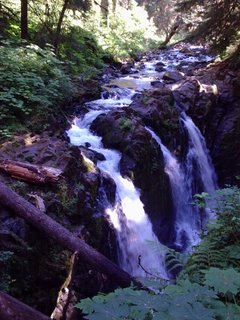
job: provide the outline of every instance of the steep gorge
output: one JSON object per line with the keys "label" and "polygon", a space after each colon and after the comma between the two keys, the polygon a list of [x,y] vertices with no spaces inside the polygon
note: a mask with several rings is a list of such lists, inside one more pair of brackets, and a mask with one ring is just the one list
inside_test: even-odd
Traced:
{"label": "steep gorge", "polygon": [[[114,177],[110,177],[104,165],[108,155],[94,147],[95,139],[102,139],[103,147],[118,150],[119,173],[127,180],[130,179],[139,190],[139,197],[152,224],[154,233],[161,243],[179,250],[184,250],[196,240],[190,237],[189,229],[192,225],[195,232],[199,232],[202,227],[198,213],[197,221],[186,221],[184,228],[177,233],[180,228],[176,215],[176,206],[170,178],[166,171],[166,160],[163,147],[159,148],[159,145],[147,128],[151,128],[177,162],[183,164],[189,150],[189,135],[181,117],[183,111],[192,118],[204,136],[219,178],[220,185],[236,182],[235,176],[239,175],[239,98],[239,90],[238,72],[228,62],[205,67],[213,58],[207,56],[202,48],[182,46],[145,55],[144,59],[128,69],[129,73],[118,77],[103,85],[102,98],[77,106],[79,118],[75,120],[75,127],[90,130],[94,134],[89,141],[89,131],[83,131],[79,135],[71,136],[71,142],[81,147],[69,146],[67,140],[62,135],[16,138],[13,143],[6,143],[1,146],[1,160],[8,159],[25,161],[62,168],[64,178],[58,186],[32,186],[25,183],[15,183],[7,176],[1,176],[1,180],[14,185],[26,197],[30,191],[40,195],[45,200],[47,213],[69,228],[115,262],[129,263],[130,247],[127,255],[118,251],[119,241],[125,241],[131,227],[131,222],[120,236],[116,236],[116,227],[109,217],[110,213],[105,209],[114,209],[115,204],[124,207],[117,200],[120,193]],[[66,273],[67,266],[65,261],[69,254],[51,245],[50,250],[52,257],[48,257],[48,242],[32,232],[26,224],[19,219],[13,218],[6,208],[1,208],[1,224],[4,230],[8,231],[8,238],[2,236],[1,247],[16,250],[16,255],[19,259],[22,251],[27,257],[27,267],[30,272],[38,265],[40,276],[36,275],[24,280],[32,286],[28,280],[34,280],[35,285],[41,282],[40,289],[45,291],[49,284],[49,278],[53,287],[59,287]],[[108,290],[112,285],[100,274],[89,272],[89,267],[80,263],[78,267],[79,275],[75,281],[74,288],[77,298],[94,294],[100,290]],[[192,163],[192,170],[196,177],[191,181],[191,196],[197,192],[206,191],[195,159]],[[54,301],[46,307],[46,300],[36,298],[38,307],[48,314]],[[36,252],[29,253],[21,240],[33,246],[37,242]],[[135,255],[135,261],[130,268],[140,268]],[[189,205],[189,215],[194,215],[194,209]],[[89,111],[93,117],[85,120]],[[50,266],[48,272],[43,268]],[[92,288],[88,285],[89,281],[93,284]],[[24,268],[20,265],[21,275]],[[32,287],[28,294],[34,292]],[[121,220],[127,219],[122,215]]]}

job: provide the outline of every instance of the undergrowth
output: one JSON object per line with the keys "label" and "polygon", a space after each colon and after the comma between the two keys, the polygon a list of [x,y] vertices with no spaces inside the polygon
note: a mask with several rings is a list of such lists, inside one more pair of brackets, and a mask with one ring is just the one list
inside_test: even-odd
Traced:
{"label": "undergrowth", "polygon": [[63,63],[59,61],[50,49],[42,49],[35,45],[20,44],[15,45],[9,42],[2,42],[0,46],[0,111],[0,136],[9,136],[13,132],[20,131],[27,127],[33,130],[43,131],[46,127],[47,120],[50,116],[56,114],[59,110],[59,106],[66,102],[71,95],[72,87],[69,76],[64,71]]}
{"label": "undergrowth", "polygon": [[[145,286],[144,290],[131,287],[124,289],[118,289],[109,294],[101,294],[92,298],[83,299],[76,307],[81,309],[85,315],[85,319],[94,320],[107,319],[118,320],[122,319],[131,320],[150,320],[154,319],[175,320],[183,319],[194,320],[200,319],[209,320],[236,320],[240,318],[240,221],[240,190],[236,187],[228,187],[217,192],[214,200],[216,204],[215,211],[217,215],[216,220],[210,222],[207,234],[203,235],[202,242],[194,248],[194,251],[188,259],[181,272],[173,283],[162,281],[156,278],[149,279],[143,282]],[[180,259],[176,259],[178,265]]]}

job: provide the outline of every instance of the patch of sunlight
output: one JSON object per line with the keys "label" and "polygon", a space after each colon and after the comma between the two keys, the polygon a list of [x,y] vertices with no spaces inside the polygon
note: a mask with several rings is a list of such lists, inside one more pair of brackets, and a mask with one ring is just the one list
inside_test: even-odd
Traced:
{"label": "patch of sunlight", "polygon": [[218,88],[216,84],[209,85],[205,84],[202,84],[202,83],[198,81],[198,83],[200,87],[199,92],[212,93],[215,95],[218,95],[219,91],[218,92]]}
{"label": "patch of sunlight", "polygon": [[87,170],[88,173],[97,173],[96,167],[93,161],[92,161],[87,157],[83,151],[81,151],[81,155],[83,156],[83,161],[84,165]]}

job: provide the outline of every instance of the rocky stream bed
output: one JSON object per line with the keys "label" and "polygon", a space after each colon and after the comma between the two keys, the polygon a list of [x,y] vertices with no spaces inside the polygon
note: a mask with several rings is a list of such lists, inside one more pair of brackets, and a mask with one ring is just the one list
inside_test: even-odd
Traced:
{"label": "rocky stream bed", "polygon": [[[124,65],[119,69],[109,67],[99,81],[92,80],[85,84],[79,83],[79,100],[64,109],[69,119],[69,126],[65,128],[58,125],[49,132],[39,135],[28,134],[16,137],[0,145],[0,161],[9,160],[56,168],[62,171],[61,177],[57,183],[32,184],[15,179],[1,171],[0,180],[8,185],[25,198],[35,203],[36,195],[43,199],[46,213],[113,261],[118,263],[118,243],[113,225],[104,211],[107,203],[114,203],[116,196],[116,184],[110,176],[96,166],[97,162],[105,161],[104,155],[92,149],[90,142],[77,147],[71,144],[65,130],[69,130],[74,117],[82,118],[91,108],[100,112],[103,105],[107,112],[101,112],[91,124],[90,130],[101,137],[104,147],[117,150],[121,153],[119,169],[122,176],[132,180],[140,192],[145,211],[149,212],[154,232],[163,244],[174,247],[175,237],[172,222],[174,218],[174,212],[169,178],[164,169],[164,156],[146,127],[150,127],[160,137],[162,142],[180,163],[186,154],[187,134],[178,118],[183,111],[191,117],[205,138],[218,178],[219,186],[238,183],[237,177],[240,173],[240,71],[229,61],[213,63],[215,58],[208,55],[203,48],[181,45],[169,49],[152,52],[142,56],[138,61]],[[47,314],[51,314],[56,304],[57,294],[67,277],[71,262],[71,254],[54,243],[52,239],[47,239],[20,218],[16,218],[8,209],[0,207],[0,250],[10,252],[11,259],[1,262],[3,267],[1,273],[6,288],[11,294]],[[67,285],[71,293],[65,308],[65,319],[75,319],[73,306],[80,298],[93,295],[100,291],[110,291],[114,286],[105,275],[92,270],[78,260],[73,281]],[[131,102],[122,99],[122,93],[126,90],[126,100],[131,90]],[[105,106],[115,101],[114,108]]]}

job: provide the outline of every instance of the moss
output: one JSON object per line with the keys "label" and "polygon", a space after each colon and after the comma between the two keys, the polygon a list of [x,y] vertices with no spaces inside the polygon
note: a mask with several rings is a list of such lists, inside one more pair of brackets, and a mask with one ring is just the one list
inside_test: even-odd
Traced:
{"label": "moss", "polygon": [[133,125],[131,120],[125,117],[121,117],[119,120],[119,126],[120,130],[125,132],[127,131],[131,131],[133,129]]}

